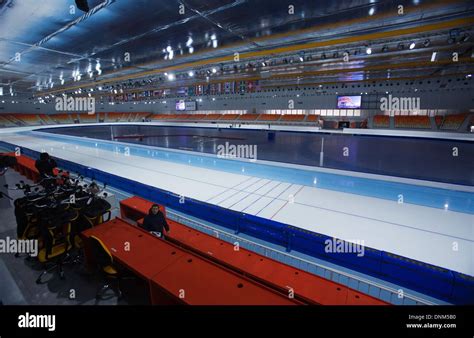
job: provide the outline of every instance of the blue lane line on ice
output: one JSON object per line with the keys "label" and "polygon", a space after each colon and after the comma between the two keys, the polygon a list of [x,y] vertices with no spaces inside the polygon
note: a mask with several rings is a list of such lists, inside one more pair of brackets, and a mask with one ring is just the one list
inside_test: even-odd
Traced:
{"label": "blue lane line on ice", "polygon": [[444,210],[446,204],[451,211],[474,214],[474,193],[429,187],[357,177],[311,171],[307,170],[225,159],[209,156],[202,156],[198,154],[189,154],[168,149],[138,146],[133,144],[128,144],[70,136],[59,136],[42,132],[27,132],[18,132],[18,134],[57,141],[91,148],[95,148],[125,154],[125,148],[129,149],[129,155],[149,158],[237,174],[241,174],[318,188],[389,200],[396,202],[402,197],[404,203],[415,204]]}

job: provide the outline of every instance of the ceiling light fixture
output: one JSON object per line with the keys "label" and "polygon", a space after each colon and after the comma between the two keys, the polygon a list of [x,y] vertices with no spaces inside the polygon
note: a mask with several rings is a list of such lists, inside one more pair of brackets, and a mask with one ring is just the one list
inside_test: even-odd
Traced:
{"label": "ceiling light fixture", "polygon": [[467,33],[463,33],[463,35],[461,37],[460,41],[462,42],[466,42],[470,40],[470,35]]}
{"label": "ceiling light fixture", "polygon": [[191,46],[193,42],[193,41],[192,37],[189,36],[187,41],[186,43],[186,47],[191,47]]}

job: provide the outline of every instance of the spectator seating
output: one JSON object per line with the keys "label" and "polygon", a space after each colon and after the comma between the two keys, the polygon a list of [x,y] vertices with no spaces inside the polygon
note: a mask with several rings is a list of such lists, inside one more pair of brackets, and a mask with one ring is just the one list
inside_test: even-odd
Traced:
{"label": "spectator seating", "polygon": [[27,125],[40,125],[41,123],[41,121],[38,115],[34,114],[13,114],[13,115],[16,119],[21,121],[25,123]]}
{"label": "spectator seating", "polygon": [[308,115],[306,118],[306,122],[318,122],[320,117],[319,115]]}
{"label": "spectator seating", "polygon": [[387,115],[375,115],[373,118],[373,128],[389,128],[390,126],[390,117]]}
{"label": "spectator seating", "polygon": [[80,113],[82,114],[78,114],[81,123],[94,123],[98,122],[97,119],[97,115],[95,114],[91,115],[87,113]]}
{"label": "spectator seating", "polygon": [[395,116],[394,119],[395,125],[394,123],[395,128],[414,129],[431,129],[431,125],[430,120],[428,116]]}
{"label": "spectator seating", "polygon": [[237,120],[242,121],[254,121],[258,119],[259,115],[260,114],[241,114],[237,119]]}
{"label": "spectator seating", "polygon": [[282,115],[276,114],[261,114],[258,118],[257,120],[260,121],[276,121],[280,120],[281,116]]}
{"label": "spectator seating", "polygon": [[444,120],[440,128],[442,130],[448,130],[457,131],[461,126],[465,119],[466,119],[467,115],[466,113],[462,113],[464,114],[449,115],[445,116]]}
{"label": "spectator seating", "polygon": [[233,121],[237,119],[240,115],[238,114],[223,114],[221,118],[219,119],[222,121]]}
{"label": "spectator seating", "polygon": [[280,120],[280,121],[291,122],[303,122],[305,119],[306,115],[289,115],[283,114]]}
{"label": "spectator seating", "polygon": [[71,114],[54,114],[50,116],[56,123],[61,124],[73,124],[74,122],[70,115]]}

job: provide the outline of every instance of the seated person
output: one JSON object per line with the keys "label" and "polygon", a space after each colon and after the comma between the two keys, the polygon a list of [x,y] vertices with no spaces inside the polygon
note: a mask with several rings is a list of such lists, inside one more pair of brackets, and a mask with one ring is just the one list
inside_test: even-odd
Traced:
{"label": "seated person", "polygon": [[53,169],[57,167],[56,161],[50,157],[48,153],[41,153],[40,155],[40,159],[35,162],[35,166],[37,170],[38,170],[41,177],[43,178],[47,176],[54,176],[54,174]]}
{"label": "seated person", "polygon": [[89,186],[87,190],[90,193],[95,195],[99,193],[100,193],[100,189],[98,185],[96,184],[98,183],[92,182]]}
{"label": "seated person", "polygon": [[142,228],[150,232],[157,233],[158,237],[163,237],[164,233],[164,228],[169,235],[170,229],[163,214],[159,209],[159,206],[156,204],[154,204],[149,211],[149,213],[144,219],[143,223]]}

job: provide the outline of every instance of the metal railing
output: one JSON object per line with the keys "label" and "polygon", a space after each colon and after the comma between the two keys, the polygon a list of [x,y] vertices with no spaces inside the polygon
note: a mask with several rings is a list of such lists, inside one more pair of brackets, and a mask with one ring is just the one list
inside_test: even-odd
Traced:
{"label": "metal railing", "polygon": [[404,292],[400,289],[395,289],[385,285],[380,284],[374,281],[310,261],[290,254],[238,236],[234,234],[209,226],[175,212],[168,209],[167,216],[170,219],[225,241],[257,253],[269,258],[273,259],[332,281],[339,283],[363,293],[396,305],[437,305],[435,303]]}

